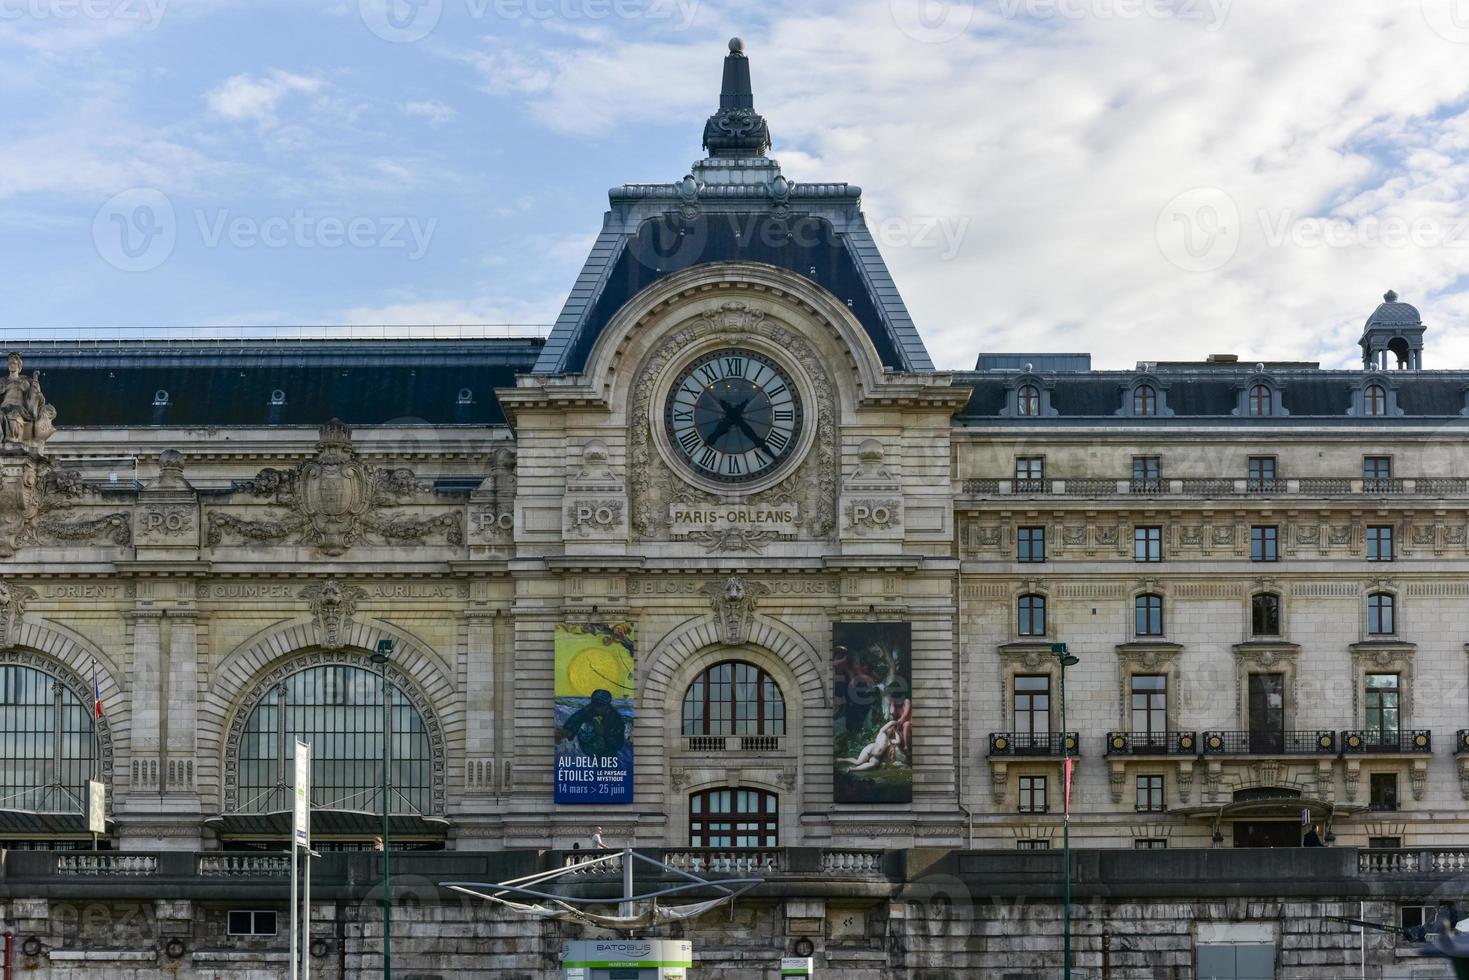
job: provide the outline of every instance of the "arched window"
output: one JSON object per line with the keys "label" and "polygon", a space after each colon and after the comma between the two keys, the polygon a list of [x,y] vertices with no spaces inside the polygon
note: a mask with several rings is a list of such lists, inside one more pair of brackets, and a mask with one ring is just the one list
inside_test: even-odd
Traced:
{"label": "arched window", "polygon": [[1020,636],[1044,636],[1046,632],[1046,597],[1041,595],[1029,594],[1018,597],[1018,631]]}
{"label": "arched window", "polygon": [[1387,414],[1387,392],[1382,385],[1373,383],[1365,388],[1363,401],[1365,416],[1383,416]]}
{"label": "arched window", "polygon": [[1164,632],[1163,605],[1162,596],[1155,594],[1142,594],[1135,597],[1135,630],[1137,636],[1162,636]]}
{"label": "arched window", "polygon": [[1254,594],[1251,598],[1251,633],[1255,636],[1279,636],[1281,632],[1281,600],[1279,594],[1268,592]]}
{"label": "arched window", "polygon": [[695,679],[685,693],[683,709],[683,735],[688,736],[779,736],[785,734],[785,705],[779,687],[767,673],[750,663],[731,661],[713,665]]}
{"label": "arched window", "polygon": [[1040,395],[1039,390],[1034,384],[1021,385],[1017,391],[1017,415],[1022,416],[1035,417],[1040,415]]}
{"label": "arched window", "polygon": [[1157,391],[1151,384],[1140,384],[1133,389],[1132,398],[1132,415],[1142,417],[1150,417],[1156,415],[1157,409]]}
{"label": "arched window", "polygon": [[[239,812],[274,812],[290,808],[294,771],[292,753],[296,737],[312,744],[312,803],[319,808],[382,811],[382,762],[384,758],[382,678],[377,672],[350,665],[326,665],[306,668],[285,678],[256,704],[246,724],[239,751]],[[401,691],[393,690],[389,721],[392,737],[392,813],[431,813],[432,752],[423,719]]]}
{"label": "arched window", "polygon": [[1391,593],[1375,592],[1368,596],[1368,618],[1367,633],[1374,635],[1390,635],[1395,633],[1395,598]]}
{"label": "arched window", "polygon": [[84,812],[87,795],[86,781],[94,777],[95,743],[92,706],[85,703],[54,676],[26,665],[0,665],[0,809],[76,813]]}
{"label": "arched window", "polygon": [[775,793],[754,789],[720,788],[691,793],[689,806],[690,844],[695,847],[755,848],[778,846],[778,799]]}
{"label": "arched window", "polygon": [[1267,384],[1257,383],[1250,387],[1248,398],[1248,415],[1258,417],[1269,416],[1273,414],[1273,391]]}

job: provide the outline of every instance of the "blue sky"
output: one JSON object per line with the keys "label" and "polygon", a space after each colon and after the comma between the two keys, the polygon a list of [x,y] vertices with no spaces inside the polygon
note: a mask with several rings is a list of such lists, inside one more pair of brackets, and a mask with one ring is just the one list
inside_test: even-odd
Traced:
{"label": "blue sky", "polygon": [[1469,0],[809,0],[801,5],[701,0],[0,0],[0,119],[0,326],[12,344],[55,327],[245,326],[280,324],[546,324],[553,318],[597,230],[611,184],[679,179],[698,156],[702,121],[715,104],[725,40],[743,35],[779,159],[792,179],[847,179],[864,187],[866,212],[922,332],[942,367],[968,367],[976,350],[1088,349],[1106,366],[1232,351],[1247,359],[1307,357],[1347,365],[1363,320],[1389,286],[1422,308],[1430,326],[1428,366],[1469,366]]}

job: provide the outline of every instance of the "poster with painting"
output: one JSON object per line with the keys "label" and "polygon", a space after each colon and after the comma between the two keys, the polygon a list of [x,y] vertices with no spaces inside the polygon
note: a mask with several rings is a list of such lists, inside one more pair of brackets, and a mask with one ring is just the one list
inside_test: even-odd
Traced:
{"label": "poster with painting", "polygon": [[912,801],[912,764],[913,705],[911,695],[911,626],[906,623],[834,623],[832,644],[834,777],[835,803],[908,803]]}
{"label": "poster with painting", "polygon": [[554,648],[555,802],[574,804],[628,804],[633,802],[633,735],[635,687],[634,630],[629,623],[603,624],[560,624],[555,627]]}

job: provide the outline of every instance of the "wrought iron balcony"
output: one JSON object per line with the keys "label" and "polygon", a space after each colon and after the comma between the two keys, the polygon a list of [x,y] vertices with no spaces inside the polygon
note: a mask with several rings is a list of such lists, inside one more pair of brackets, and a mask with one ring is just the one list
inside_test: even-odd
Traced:
{"label": "wrought iron balcony", "polygon": [[990,755],[1010,757],[1060,757],[1064,754],[1079,756],[1079,737],[1077,732],[1056,733],[1000,732],[990,734]]}
{"label": "wrought iron balcony", "polygon": [[1190,756],[1199,754],[1199,744],[1196,732],[1189,731],[1157,732],[1122,732],[1107,732],[1105,755],[1110,756],[1157,756],[1180,755]]}
{"label": "wrought iron balcony", "polygon": [[1335,731],[1285,730],[1276,731],[1207,731],[1202,734],[1202,752],[1206,755],[1261,755],[1268,756],[1337,754],[1337,740]]}
{"label": "wrought iron balcony", "polygon": [[1432,753],[1431,731],[1427,730],[1401,730],[1393,732],[1384,732],[1377,730],[1346,730],[1341,733],[1342,752],[1346,754],[1400,753]]}

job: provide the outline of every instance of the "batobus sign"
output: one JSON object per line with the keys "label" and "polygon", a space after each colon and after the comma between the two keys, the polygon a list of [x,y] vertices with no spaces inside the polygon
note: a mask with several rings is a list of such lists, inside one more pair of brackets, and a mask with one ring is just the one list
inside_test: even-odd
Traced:
{"label": "batobus sign", "polygon": [[572,804],[627,804],[633,802],[634,778],[633,739],[635,688],[634,630],[628,622],[603,624],[557,624],[554,642],[555,678],[554,682],[556,741],[554,802]]}
{"label": "batobus sign", "polygon": [[913,782],[913,705],[911,695],[911,626],[907,623],[852,622],[834,624],[832,646],[834,778],[834,798],[837,803],[911,803]]}

